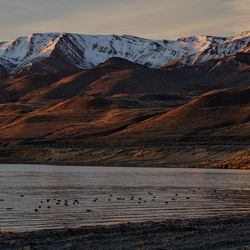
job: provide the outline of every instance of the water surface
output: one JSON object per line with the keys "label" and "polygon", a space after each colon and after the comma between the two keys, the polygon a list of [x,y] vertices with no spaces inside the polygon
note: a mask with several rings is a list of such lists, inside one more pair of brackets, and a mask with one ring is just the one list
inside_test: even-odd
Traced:
{"label": "water surface", "polygon": [[194,218],[220,215],[243,214],[250,213],[250,172],[234,170],[186,169],[142,168],[104,167],[86,167],[27,165],[0,165],[0,228],[9,231],[26,231],[50,228],[73,227],[89,225],[144,221],[150,220],[157,221],[172,218]]}

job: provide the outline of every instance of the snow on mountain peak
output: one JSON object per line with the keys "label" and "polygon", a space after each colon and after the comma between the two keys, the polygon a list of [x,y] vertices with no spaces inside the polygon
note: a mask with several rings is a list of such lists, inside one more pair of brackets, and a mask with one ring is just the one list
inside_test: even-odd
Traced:
{"label": "snow on mountain peak", "polygon": [[84,35],[73,33],[37,33],[24,37],[20,37],[12,41],[0,43],[0,63],[7,71],[12,72],[19,71],[24,67],[30,66],[34,62],[38,62],[46,58],[49,58],[55,54],[59,55],[67,62],[79,68],[90,68],[107,60],[112,57],[119,57],[154,68],[159,68],[172,61],[180,60],[184,63],[189,64],[193,64],[212,59],[217,59],[240,52],[246,46],[250,44],[250,31],[246,31],[237,36],[228,38],[209,36],[197,36],[185,37],[175,40],[152,40],[126,35]]}

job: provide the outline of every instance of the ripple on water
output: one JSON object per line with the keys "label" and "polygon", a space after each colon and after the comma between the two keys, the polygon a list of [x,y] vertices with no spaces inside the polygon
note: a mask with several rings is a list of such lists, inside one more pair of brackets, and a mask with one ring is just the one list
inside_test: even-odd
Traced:
{"label": "ripple on water", "polygon": [[7,230],[22,231],[38,230],[48,228],[75,227],[83,225],[111,224],[125,222],[139,222],[149,220],[158,221],[168,219],[178,219],[204,217],[219,215],[244,214],[250,212],[250,172],[245,171],[223,170],[177,169],[142,168],[78,167],[19,165],[0,165],[0,184],[1,188],[0,201],[0,227]]}

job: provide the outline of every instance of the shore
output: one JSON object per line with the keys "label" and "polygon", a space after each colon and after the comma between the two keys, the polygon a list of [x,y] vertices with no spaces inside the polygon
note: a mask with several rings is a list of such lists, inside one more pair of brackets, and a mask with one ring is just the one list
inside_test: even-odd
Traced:
{"label": "shore", "polygon": [[0,163],[5,164],[32,164],[88,166],[113,166],[136,167],[142,167],[193,168],[206,168],[229,169],[250,169],[250,150],[248,146],[244,145],[221,145],[211,146],[190,144],[192,145],[152,146],[124,146],[120,147],[118,146],[102,147],[98,146],[92,147],[40,147],[38,146],[0,147]]}
{"label": "shore", "polygon": [[108,226],[84,227],[73,229],[46,230],[34,232],[20,233],[0,233],[0,249],[55,249],[86,249],[84,250],[92,249],[101,250],[110,249],[122,250],[130,249],[216,249],[250,249],[250,215],[243,216],[223,217],[187,220],[171,220],[160,222],[131,223],[118,225]]}

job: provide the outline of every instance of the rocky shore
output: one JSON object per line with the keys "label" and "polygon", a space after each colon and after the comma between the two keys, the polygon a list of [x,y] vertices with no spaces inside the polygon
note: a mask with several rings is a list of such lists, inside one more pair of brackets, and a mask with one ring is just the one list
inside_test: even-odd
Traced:
{"label": "rocky shore", "polygon": [[10,233],[2,232],[0,235],[0,249],[54,249],[83,249],[87,250],[90,249],[103,250],[114,249],[118,250],[135,249],[210,249],[250,249],[250,215],[244,215],[244,216],[212,218],[187,220],[171,220],[160,222],[131,223],[118,225],[107,226],[85,227],[73,229],[69,229],[47,230],[34,232],[20,233]]}

